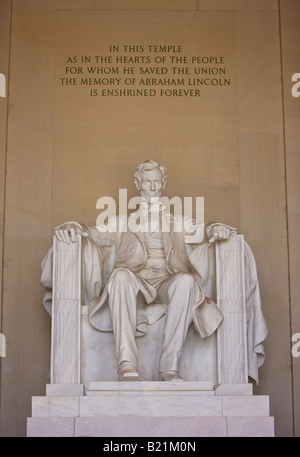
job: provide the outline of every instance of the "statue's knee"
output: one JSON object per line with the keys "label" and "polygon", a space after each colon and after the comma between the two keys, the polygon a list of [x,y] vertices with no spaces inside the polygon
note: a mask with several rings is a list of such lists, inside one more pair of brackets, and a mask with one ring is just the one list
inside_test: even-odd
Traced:
{"label": "statue's knee", "polygon": [[125,281],[128,285],[128,283],[130,279],[130,272],[127,270],[123,269],[119,269],[114,272],[114,276],[113,277],[114,281]]}
{"label": "statue's knee", "polygon": [[177,275],[176,276],[175,281],[176,285],[187,289],[188,290],[189,290],[195,286],[195,280],[193,275],[188,273],[181,273]]}

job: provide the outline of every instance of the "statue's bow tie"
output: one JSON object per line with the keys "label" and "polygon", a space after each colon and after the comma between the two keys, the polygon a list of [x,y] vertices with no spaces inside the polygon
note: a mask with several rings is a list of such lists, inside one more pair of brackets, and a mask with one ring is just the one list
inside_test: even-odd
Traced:
{"label": "statue's bow tie", "polygon": [[146,201],[142,201],[140,204],[140,209],[144,214],[153,213],[157,213],[165,209],[165,205],[164,207],[162,203],[160,200],[156,199],[154,202],[152,198],[151,203],[149,203]]}

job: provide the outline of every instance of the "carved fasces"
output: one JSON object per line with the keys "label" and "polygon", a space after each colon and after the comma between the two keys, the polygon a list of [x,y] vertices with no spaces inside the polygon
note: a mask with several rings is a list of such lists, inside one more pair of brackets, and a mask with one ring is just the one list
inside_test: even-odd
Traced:
{"label": "carved fasces", "polygon": [[247,383],[248,379],[246,317],[245,287],[244,268],[244,239],[243,235],[230,236],[227,241],[216,244],[217,304],[225,318],[218,329],[218,383]]}
{"label": "carved fasces", "polygon": [[76,235],[76,240],[69,244],[59,241],[54,235],[53,240],[53,290],[52,313],[51,357],[51,383],[80,383],[80,355],[81,351],[80,337],[81,295],[81,236]]}

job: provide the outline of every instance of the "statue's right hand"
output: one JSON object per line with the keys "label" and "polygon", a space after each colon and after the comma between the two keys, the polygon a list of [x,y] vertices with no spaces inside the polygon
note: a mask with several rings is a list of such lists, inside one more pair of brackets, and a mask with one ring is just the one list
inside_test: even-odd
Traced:
{"label": "statue's right hand", "polygon": [[79,236],[87,237],[88,235],[82,228],[79,223],[72,222],[68,222],[58,227],[56,227],[55,232],[54,232],[57,239],[62,242],[69,244],[72,242],[75,242],[76,238],[76,234],[81,235]]}

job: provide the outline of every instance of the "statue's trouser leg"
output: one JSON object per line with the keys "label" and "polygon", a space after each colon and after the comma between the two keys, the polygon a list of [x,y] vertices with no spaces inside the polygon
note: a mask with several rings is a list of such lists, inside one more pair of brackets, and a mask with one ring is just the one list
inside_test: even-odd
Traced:
{"label": "statue's trouser leg", "polygon": [[194,278],[191,274],[179,273],[172,276],[161,284],[157,289],[157,296],[160,301],[167,304],[167,312],[165,330],[159,369],[160,373],[170,371],[174,371],[178,372],[179,363],[183,345],[185,341],[190,323],[191,323],[192,309],[195,302],[195,291],[197,286]]}
{"label": "statue's trouser leg", "polygon": [[108,294],[109,292],[108,304],[110,308],[116,345],[117,364],[118,370],[127,363],[137,368],[137,357],[138,357],[136,341],[135,342],[136,324],[136,315],[137,301],[136,299],[139,289],[132,279],[130,272],[123,270],[117,270],[111,280],[109,285]]}

